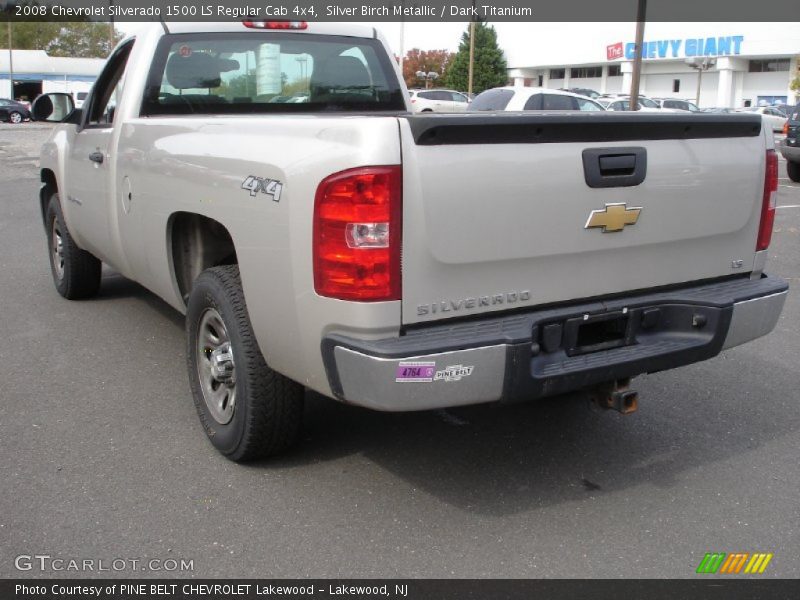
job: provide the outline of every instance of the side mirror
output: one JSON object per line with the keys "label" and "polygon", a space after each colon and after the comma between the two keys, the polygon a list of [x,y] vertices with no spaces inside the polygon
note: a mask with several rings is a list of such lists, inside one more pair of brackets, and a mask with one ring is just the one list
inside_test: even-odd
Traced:
{"label": "side mirror", "polygon": [[67,122],[69,117],[75,112],[74,100],[70,94],[62,93],[47,93],[37,97],[31,108],[31,115],[33,120],[57,123]]}

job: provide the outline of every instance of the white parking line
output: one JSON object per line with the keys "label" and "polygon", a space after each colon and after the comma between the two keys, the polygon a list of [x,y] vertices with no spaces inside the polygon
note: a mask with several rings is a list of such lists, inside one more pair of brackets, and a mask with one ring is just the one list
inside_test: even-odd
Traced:
{"label": "white parking line", "polygon": [[777,209],[790,208],[800,208],[800,205],[782,205],[776,207]]}
{"label": "white parking line", "polygon": [[786,188],[796,189],[800,189],[800,186],[796,186],[790,185],[779,184],[779,187]]}

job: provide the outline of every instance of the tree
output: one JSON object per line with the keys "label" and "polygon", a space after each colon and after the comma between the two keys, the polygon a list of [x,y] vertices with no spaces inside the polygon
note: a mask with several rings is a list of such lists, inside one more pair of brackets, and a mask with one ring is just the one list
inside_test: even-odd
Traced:
{"label": "tree", "polygon": [[[97,22],[70,22],[39,21],[35,22],[12,22],[12,41],[14,49],[27,50],[43,50],[53,56],[65,56],[89,58],[105,58],[111,51],[112,45],[109,39],[109,24]],[[113,44],[117,43],[123,36],[115,30]]]}
{"label": "tree", "polygon": [[438,73],[440,77],[444,76],[446,70],[454,58],[455,54],[446,50],[421,50],[417,48],[413,48],[406,53],[403,64],[403,77],[408,87],[419,87],[423,82],[416,75],[416,71],[422,71],[427,73],[434,72]]}
{"label": "tree", "polygon": [[[473,74],[473,93],[479,93],[487,89],[504,85],[508,82],[507,64],[502,51],[499,47],[497,41],[497,34],[494,27],[481,21],[476,21],[475,27],[474,65]],[[462,35],[459,49],[446,74],[446,85],[451,88],[464,91],[468,89],[470,35],[469,28]]]}

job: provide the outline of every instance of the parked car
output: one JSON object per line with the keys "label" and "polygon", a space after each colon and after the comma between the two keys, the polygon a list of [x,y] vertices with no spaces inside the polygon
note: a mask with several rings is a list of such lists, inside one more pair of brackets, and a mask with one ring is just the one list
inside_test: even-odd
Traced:
{"label": "parked car", "polygon": [[700,112],[706,113],[725,114],[732,113],[736,112],[735,109],[728,107],[708,107],[706,108],[700,108]]}
{"label": "parked car", "polygon": [[688,112],[700,112],[699,107],[693,102],[686,100],[671,98],[654,98],[652,99],[661,109],[670,109]]}
{"label": "parked car", "polygon": [[768,125],[774,131],[781,131],[787,121],[787,116],[783,112],[776,108],[769,106],[765,106],[763,107],[749,107],[737,109],[737,112],[748,112],[760,114],[764,123]]}
{"label": "parked car", "polygon": [[[43,94],[32,107],[36,118],[59,123],[41,149],[37,213],[42,215],[54,287],[62,297],[75,301],[101,293],[102,262],[141,284],[185,316],[185,361],[190,392],[204,435],[225,456],[238,462],[285,451],[300,437],[306,388],[345,403],[385,411],[418,411],[481,403],[521,401],[588,388],[602,406],[632,413],[637,399],[629,378],[699,362],[772,331],[788,294],[786,281],[763,273],[774,221],[778,160],[773,140],[756,115],[664,115],[604,112],[590,99],[565,92],[528,90],[558,104],[577,102],[594,112],[413,115],[388,42],[371,27],[317,22],[152,23],[116,46],[82,109],[73,111],[71,94]],[[259,98],[255,71],[247,69],[247,57],[266,52],[288,65],[309,57],[308,102],[278,105]],[[175,429],[186,423],[167,423],[163,403],[140,391],[127,400],[148,405],[147,443],[174,449]],[[249,95],[220,84],[224,77],[250,77]],[[511,101],[525,103],[520,87],[490,91]],[[147,363],[173,356],[125,356],[146,371]],[[52,309],[68,320],[75,309],[62,304]],[[53,340],[66,353],[72,340]]]}
{"label": "parked car", "polygon": [[[652,99],[640,96],[638,100],[638,106],[637,111],[644,112],[678,112],[676,110],[662,107]],[[630,106],[630,102],[629,98],[620,98],[610,102],[606,107],[606,110],[611,111],[628,111]]]}
{"label": "parked car", "polygon": [[16,124],[26,120],[30,119],[30,111],[23,103],[9,99],[0,99],[0,121],[2,121]]}
{"label": "parked car", "polygon": [[578,94],[561,90],[535,87],[508,86],[487,90],[478,94],[468,108],[468,112],[497,111],[529,111],[533,110],[556,111],[566,110],[575,111],[604,111],[603,106],[594,100]]}
{"label": "parked car", "polygon": [[789,178],[795,182],[800,182],[800,102],[790,112],[785,128],[786,137],[781,143],[779,147],[781,153],[787,162],[787,173]]}
{"label": "parked car", "polygon": [[413,89],[409,91],[410,101],[412,105],[413,112],[419,113],[428,112],[446,113],[459,112],[465,112],[470,102],[466,94],[454,90],[442,89]]}
{"label": "parked car", "polygon": [[85,91],[74,92],[75,108],[81,109],[89,93]]}

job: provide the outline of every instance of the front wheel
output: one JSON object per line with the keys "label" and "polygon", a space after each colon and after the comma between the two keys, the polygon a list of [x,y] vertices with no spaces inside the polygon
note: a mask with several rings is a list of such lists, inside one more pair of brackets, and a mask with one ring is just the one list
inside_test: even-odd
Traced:
{"label": "front wheel", "polygon": [[54,284],[59,294],[65,298],[72,300],[88,298],[96,295],[100,287],[102,262],[90,253],[78,247],[71,236],[66,226],[61,209],[58,194],[54,193],[50,198],[45,215],[46,229],[48,237],[48,251]]}
{"label": "front wheel", "polygon": [[241,462],[277,454],[289,448],[299,436],[302,420],[304,390],[301,386],[268,367],[258,346],[250,323],[237,265],[229,265],[207,269],[196,280],[189,297],[186,319],[187,337],[187,367],[195,406],[202,425],[211,442],[221,454],[234,461]]}
{"label": "front wheel", "polygon": [[9,116],[9,121],[14,124],[17,124],[22,122],[23,118],[20,112],[11,112]]}
{"label": "front wheel", "polygon": [[789,178],[794,182],[800,182],[800,162],[795,162],[787,161],[787,173]]}

